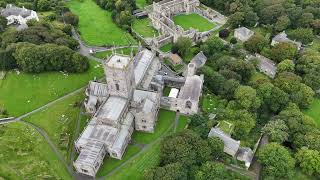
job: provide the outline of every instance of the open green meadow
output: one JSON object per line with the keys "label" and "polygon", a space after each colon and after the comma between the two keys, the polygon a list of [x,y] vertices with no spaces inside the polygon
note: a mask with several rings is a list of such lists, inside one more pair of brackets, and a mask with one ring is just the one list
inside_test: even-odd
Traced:
{"label": "open green meadow", "polygon": [[313,101],[315,102],[313,102],[308,110],[304,111],[304,113],[312,118],[313,118],[313,119],[319,128],[320,128],[320,99],[318,98]]}
{"label": "open green meadow", "polygon": [[0,126],[0,179],[15,179],[19,180],[28,179],[66,179],[64,180],[72,179],[68,173],[66,168],[58,159],[49,145],[39,133],[34,129],[30,127],[19,122],[16,122],[5,125]]}
{"label": "open green meadow", "polygon": [[190,28],[197,29],[202,32],[207,31],[214,28],[216,25],[203,17],[197,14],[182,14],[180,15],[174,16],[173,19],[174,23],[181,26],[184,30],[188,30]]}
{"label": "open green meadow", "polygon": [[141,149],[142,148],[132,145],[128,145],[128,146],[124,155],[123,154],[123,158],[120,160],[108,157],[105,158],[104,161],[103,165],[100,168],[97,175],[99,177],[106,175],[114,169],[121,165],[122,164],[127,161],[134,155],[138,153]]}
{"label": "open green meadow", "polygon": [[136,143],[147,144],[152,142],[161,136],[174,122],[175,118],[175,114],[174,112],[162,109],[160,109],[158,116],[158,120],[156,123],[156,128],[154,133],[147,133],[135,131],[132,138],[135,144]]}
{"label": "open green meadow", "polygon": [[86,72],[82,73],[70,74],[65,74],[61,72],[51,72],[36,74],[18,73],[14,71],[11,71],[6,74],[6,78],[4,80],[0,80],[1,84],[0,89],[0,102],[7,110],[10,116],[18,116],[31,111],[60,97],[75,90],[85,86],[89,80],[93,80],[95,77],[99,78],[103,76],[103,69],[99,63],[90,60],[90,69]]}
{"label": "open green meadow", "polygon": [[136,32],[143,37],[152,37],[157,36],[159,35],[158,31],[154,28],[153,29],[151,21],[149,18],[145,18],[143,19],[136,19],[134,22],[132,27],[134,30]]}
{"label": "open green meadow", "polygon": [[145,7],[146,5],[147,7],[147,4],[146,0],[136,0],[136,4],[139,9],[140,7],[140,9]]}
{"label": "open green meadow", "polygon": [[92,45],[100,46],[107,45],[113,45],[113,43],[116,45],[126,45],[130,44],[130,42],[134,43],[136,42],[131,35],[120,28],[114,23],[111,16],[111,12],[104,10],[97,5],[93,0],[72,0],[68,2],[68,6],[71,10],[71,11],[79,16],[79,20],[78,29],[82,38],[87,44]]}
{"label": "open green meadow", "polygon": [[80,109],[79,105],[82,105],[82,101],[84,100],[84,92],[82,91],[78,93],[67,98],[57,102],[41,111],[27,117],[22,120],[32,123],[46,132],[50,138],[58,148],[67,161],[70,159],[71,151],[74,145],[74,139],[75,139],[74,135],[76,128],[77,121],[79,117]]}
{"label": "open green meadow", "polygon": [[149,169],[158,165],[160,160],[160,141],[157,141],[157,142],[148,147],[142,151],[140,153],[137,157],[129,161],[127,164],[110,176],[105,179],[120,180],[138,180],[143,179],[144,172]]}

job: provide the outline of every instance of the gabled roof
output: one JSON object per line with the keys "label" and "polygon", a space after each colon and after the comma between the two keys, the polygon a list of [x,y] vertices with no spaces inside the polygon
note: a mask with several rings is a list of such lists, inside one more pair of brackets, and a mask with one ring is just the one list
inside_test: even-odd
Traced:
{"label": "gabled roof", "polygon": [[236,29],[235,28],[235,32],[236,32],[242,35],[243,36],[251,36],[255,33],[249,29],[245,27],[241,27]]}
{"label": "gabled roof", "polygon": [[24,8],[20,8],[10,4],[8,4],[5,9],[2,10],[1,13],[2,16],[7,17],[12,15],[16,16],[20,16],[19,15],[23,17],[24,18],[25,18],[31,15],[32,11],[33,10],[29,10]]}
{"label": "gabled roof", "polygon": [[180,92],[178,98],[183,99],[189,99],[197,101],[199,98],[200,97],[203,83],[203,81],[200,76],[194,75],[192,76],[188,76],[186,79],[184,86],[182,87]]}
{"label": "gabled roof", "polygon": [[207,60],[207,58],[202,51],[200,52],[195,56],[193,58],[191,61],[191,63],[194,63],[197,67],[198,68],[202,67],[204,64],[205,66],[205,64]]}
{"label": "gabled roof", "polygon": [[233,139],[226,134],[219,128],[212,128],[209,133],[208,137],[217,137],[223,141],[224,143],[224,152],[232,156],[235,156],[240,146],[240,141],[237,141]]}

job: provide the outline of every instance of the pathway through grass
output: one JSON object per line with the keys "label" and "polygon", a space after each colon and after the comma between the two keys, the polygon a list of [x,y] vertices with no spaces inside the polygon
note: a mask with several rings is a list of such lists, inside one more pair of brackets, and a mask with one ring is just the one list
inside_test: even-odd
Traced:
{"label": "pathway through grass", "polygon": [[135,42],[132,36],[120,28],[112,21],[111,12],[105,10],[101,8],[96,4],[94,0],[72,0],[68,3],[68,7],[72,10],[71,11],[79,16],[79,22],[78,29],[83,40],[89,45],[103,46],[104,45],[113,45],[113,43],[116,45],[128,45],[130,41]]}
{"label": "pathway through grass", "polygon": [[49,145],[39,133],[34,129],[30,127],[19,122],[14,122],[16,123],[11,123],[4,126],[0,126],[0,156],[1,154],[0,163],[0,179],[4,178],[5,179],[65,179],[67,180],[71,178],[62,162],[60,162],[53,151]]}
{"label": "pathway through grass", "polygon": [[95,78],[99,78],[103,76],[103,70],[101,66],[96,62],[90,60],[90,69],[86,72],[82,73],[70,74],[64,74],[60,72],[50,72],[46,73],[34,74],[21,73],[19,74],[14,71],[11,71],[7,73],[5,80],[1,80],[2,82],[0,88],[0,104],[4,105],[8,112],[10,116],[18,116],[29,112],[62,96],[87,85],[88,81]]}

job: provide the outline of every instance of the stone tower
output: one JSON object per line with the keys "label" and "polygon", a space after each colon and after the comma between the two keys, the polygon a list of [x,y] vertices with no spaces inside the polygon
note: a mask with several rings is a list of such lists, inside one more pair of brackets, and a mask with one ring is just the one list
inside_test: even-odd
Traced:
{"label": "stone tower", "polygon": [[108,58],[104,65],[104,67],[106,78],[109,96],[117,96],[130,99],[132,98],[133,91],[135,87],[134,70],[133,58],[129,56],[120,55],[116,54],[113,54],[112,56]]}

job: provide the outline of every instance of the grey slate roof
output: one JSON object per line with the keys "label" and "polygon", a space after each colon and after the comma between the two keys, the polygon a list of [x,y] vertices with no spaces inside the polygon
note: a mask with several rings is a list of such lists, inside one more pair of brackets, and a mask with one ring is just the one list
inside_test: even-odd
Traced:
{"label": "grey slate roof", "polygon": [[202,51],[200,52],[195,56],[194,57],[191,61],[191,63],[192,63],[196,64],[197,68],[200,68],[205,65],[205,64],[207,60],[207,58]]}
{"label": "grey slate roof", "polygon": [[247,147],[243,147],[245,148],[239,148],[238,152],[237,153],[237,159],[241,161],[244,161],[247,167],[250,166],[251,163],[254,155],[253,151],[249,148]]}
{"label": "grey slate roof", "polygon": [[236,154],[240,146],[240,141],[237,141],[233,139],[228,135],[223,132],[220,128],[212,128],[209,133],[208,137],[217,137],[221,139],[224,143],[224,152],[234,157]]}
{"label": "grey slate roof", "polygon": [[138,85],[140,84],[148,69],[154,57],[154,54],[149,50],[145,49],[138,54],[136,59],[135,60],[136,65],[134,70],[135,80],[136,85]]}
{"label": "grey slate roof", "polygon": [[12,15],[17,16],[21,15],[24,19],[25,18],[31,15],[32,10],[29,10],[24,8],[20,8],[10,4],[8,4],[5,9],[2,10],[1,13],[2,16],[7,17]]}
{"label": "grey slate roof", "polygon": [[108,96],[108,89],[107,84],[97,82],[93,81],[91,81],[89,82],[88,91],[89,95],[97,96],[100,97],[104,97]]}
{"label": "grey slate roof", "polygon": [[203,81],[200,76],[194,75],[186,78],[185,84],[182,88],[179,94],[178,98],[183,99],[189,99],[197,101],[199,98],[201,94],[202,87]]}

